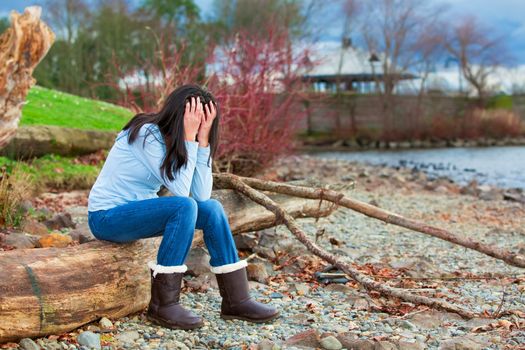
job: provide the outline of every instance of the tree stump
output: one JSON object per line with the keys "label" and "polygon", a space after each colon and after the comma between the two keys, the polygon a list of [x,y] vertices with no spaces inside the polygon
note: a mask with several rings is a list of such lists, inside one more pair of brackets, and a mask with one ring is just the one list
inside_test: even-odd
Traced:
{"label": "tree stump", "polygon": [[4,147],[15,134],[21,117],[21,111],[29,89],[36,83],[31,73],[47,53],[54,41],[55,35],[47,25],[40,20],[41,8],[37,6],[32,6],[25,9],[24,13],[20,15],[14,11],[11,14],[11,26],[0,37],[0,149]]}

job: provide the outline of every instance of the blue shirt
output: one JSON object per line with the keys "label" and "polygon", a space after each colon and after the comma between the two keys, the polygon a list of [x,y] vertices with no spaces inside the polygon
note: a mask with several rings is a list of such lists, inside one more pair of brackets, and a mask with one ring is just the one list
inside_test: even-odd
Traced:
{"label": "blue shirt", "polygon": [[[209,199],[211,195],[213,181],[211,164],[213,160],[208,159],[210,152],[210,146],[200,147],[197,141],[185,141],[188,158],[186,166],[182,166],[178,171],[173,173],[174,177],[173,181],[161,176],[160,167],[165,157],[166,147],[163,138],[157,125],[152,123],[146,123],[140,129],[138,135],[131,145],[127,140],[129,129],[120,131],[94,184],[90,191],[88,198],[88,211],[107,209],[130,202],[158,197],[157,193],[163,184],[174,196],[191,196],[196,200],[201,201]],[[147,129],[151,130],[146,133]]]}

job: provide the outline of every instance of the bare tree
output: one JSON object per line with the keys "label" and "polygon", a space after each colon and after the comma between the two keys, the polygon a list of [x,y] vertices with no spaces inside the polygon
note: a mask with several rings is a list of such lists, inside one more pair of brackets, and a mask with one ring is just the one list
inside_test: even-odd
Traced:
{"label": "bare tree", "polygon": [[85,0],[46,0],[45,3],[48,12],[47,16],[51,24],[57,32],[63,31],[62,35],[68,44],[71,45],[75,39],[77,29],[86,21],[86,17],[90,14],[87,6]]}
{"label": "bare tree", "polygon": [[367,48],[375,59],[370,62],[377,61],[381,68],[378,72],[372,65],[379,97],[381,97],[384,122],[384,137],[390,137],[394,126],[393,113],[395,101],[393,97],[397,84],[410,73],[414,72],[414,68],[432,57],[429,43],[436,41],[429,36],[443,12],[443,8],[435,6],[424,0],[378,0],[373,2],[367,1],[362,1],[364,15],[362,29],[362,35]]}
{"label": "bare tree", "polygon": [[455,58],[459,62],[463,75],[468,83],[476,90],[480,103],[484,103],[490,88],[488,79],[490,75],[494,73],[497,68],[510,61],[510,56],[504,40],[500,37],[493,34],[494,31],[480,23],[476,17],[469,16],[460,20],[456,25],[450,26],[451,28],[447,35],[445,43],[446,48],[451,56]]}

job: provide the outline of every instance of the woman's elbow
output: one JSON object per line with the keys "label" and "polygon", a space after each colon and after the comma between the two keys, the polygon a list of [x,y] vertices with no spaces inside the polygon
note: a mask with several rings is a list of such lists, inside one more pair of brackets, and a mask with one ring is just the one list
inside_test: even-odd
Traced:
{"label": "woman's elbow", "polygon": [[192,197],[197,201],[205,201],[210,199],[211,197],[211,192],[208,192],[204,193],[192,193]]}

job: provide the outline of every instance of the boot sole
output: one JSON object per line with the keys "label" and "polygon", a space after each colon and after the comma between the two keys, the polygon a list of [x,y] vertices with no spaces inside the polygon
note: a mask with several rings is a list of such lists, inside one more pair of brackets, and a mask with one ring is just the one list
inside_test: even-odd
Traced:
{"label": "boot sole", "polygon": [[197,323],[199,324],[185,326],[183,325],[176,325],[172,324],[161,318],[158,318],[148,314],[146,314],[147,319],[158,325],[168,328],[172,329],[176,329],[189,330],[199,328],[203,326],[204,324],[203,322]]}
{"label": "boot sole", "polygon": [[270,321],[279,317],[280,316],[280,312],[277,313],[267,318],[263,319],[254,319],[246,317],[233,315],[228,315],[222,314],[220,315],[222,319],[229,320],[234,320],[236,319],[243,320],[255,323],[264,323]]}

